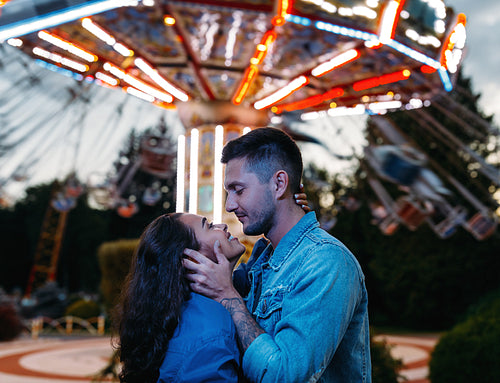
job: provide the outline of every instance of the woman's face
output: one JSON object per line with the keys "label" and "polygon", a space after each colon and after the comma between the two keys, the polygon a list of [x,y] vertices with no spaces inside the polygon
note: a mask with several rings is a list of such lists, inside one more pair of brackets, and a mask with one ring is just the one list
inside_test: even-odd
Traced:
{"label": "woman's face", "polygon": [[214,251],[214,244],[218,239],[220,243],[222,252],[230,262],[238,260],[241,255],[245,252],[245,246],[240,242],[238,238],[232,236],[227,230],[227,224],[213,224],[204,217],[192,214],[183,214],[180,218],[181,222],[191,227],[200,245],[200,252],[216,262],[216,257]]}

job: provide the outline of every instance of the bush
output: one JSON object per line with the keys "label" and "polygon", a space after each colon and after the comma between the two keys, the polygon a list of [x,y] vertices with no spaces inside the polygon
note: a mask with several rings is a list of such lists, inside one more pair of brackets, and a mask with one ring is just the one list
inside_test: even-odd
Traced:
{"label": "bush", "polygon": [[0,304],[0,341],[9,341],[14,339],[19,336],[23,329],[23,326],[20,318],[13,304],[2,302]]}
{"label": "bush", "polygon": [[89,300],[81,299],[77,301],[68,306],[66,310],[65,315],[69,315],[77,317],[83,319],[88,319],[98,317],[101,313],[100,305],[96,302]]}
{"label": "bush", "polygon": [[390,353],[390,346],[384,341],[374,341],[372,337],[370,342],[372,370],[372,381],[375,383],[398,383],[398,375],[397,371],[402,367],[402,361],[399,359],[394,359]]}
{"label": "bush", "polygon": [[98,250],[98,258],[101,271],[101,280],[100,287],[103,299],[107,308],[111,308],[115,305],[125,278],[129,270],[133,254],[139,242],[136,238],[132,240],[122,240],[103,243]]}
{"label": "bush", "polygon": [[500,374],[500,298],[493,299],[489,298],[490,305],[480,304],[470,311],[469,317],[463,322],[458,324],[441,338],[434,351],[430,363],[430,378],[432,383],[443,383],[447,382],[462,383],[488,383],[497,381]]}

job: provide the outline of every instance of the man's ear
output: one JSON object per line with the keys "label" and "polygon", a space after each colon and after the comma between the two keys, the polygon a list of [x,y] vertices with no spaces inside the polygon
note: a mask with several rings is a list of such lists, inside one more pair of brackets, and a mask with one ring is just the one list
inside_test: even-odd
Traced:
{"label": "man's ear", "polygon": [[280,170],[275,173],[273,180],[277,199],[283,198],[286,192],[288,187],[289,179],[287,172],[283,170]]}

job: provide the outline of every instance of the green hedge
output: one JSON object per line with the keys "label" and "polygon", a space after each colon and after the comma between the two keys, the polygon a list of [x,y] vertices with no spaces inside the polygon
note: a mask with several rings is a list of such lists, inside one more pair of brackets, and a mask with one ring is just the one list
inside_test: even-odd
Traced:
{"label": "green hedge", "polygon": [[500,374],[500,295],[497,291],[495,298],[491,295],[469,311],[469,316],[462,322],[458,324],[442,337],[433,352],[430,364],[430,378],[432,383],[445,383],[449,382],[460,383],[489,383],[498,381]]}
{"label": "green hedge", "polygon": [[111,308],[115,305],[125,278],[129,270],[132,257],[139,242],[138,238],[129,240],[121,240],[103,243],[99,248],[97,254],[102,277],[100,287],[103,299],[107,309]]}
{"label": "green hedge", "polygon": [[77,317],[83,319],[88,319],[97,317],[101,314],[101,310],[100,305],[96,302],[90,300],[82,299],[76,301],[67,307],[65,314]]}

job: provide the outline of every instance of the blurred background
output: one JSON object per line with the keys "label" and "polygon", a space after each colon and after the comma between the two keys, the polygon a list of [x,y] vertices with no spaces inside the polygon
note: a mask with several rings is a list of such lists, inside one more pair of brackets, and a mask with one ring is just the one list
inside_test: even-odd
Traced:
{"label": "blurred background", "polygon": [[[223,142],[260,126],[273,126],[289,133],[299,144],[305,160],[304,185],[308,198],[324,229],[343,241],[356,255],[366,275],[373,333],[436,334],[438,341],[427,378],[433,382],[492,381],[497,377],[500,337],[500,234],[498,228],[500,193],[500,55],[496,41],[500,28],[500,3],[490,0],[475,4],[464,0],[434,1],[415,0],[363,1],[359,0],[271,1],[97,1],[13,0],[0,2],[0,280],[4,341],[31,334],[35,318],[64,318],[70,315],[96,323],[102,317],[108,335],[109,310],[114,304],[140,233],[153,218],[166,212],[191,211],[230,224],[250,250],[256,238],[244,237],[239,224],[223,210],[222,170],[217,161]],[[373,353],[381,367],[378,381],[394,381],[400,368],[382,342],[375,342]],[[481,362],[482,375],[473,367]]]}

